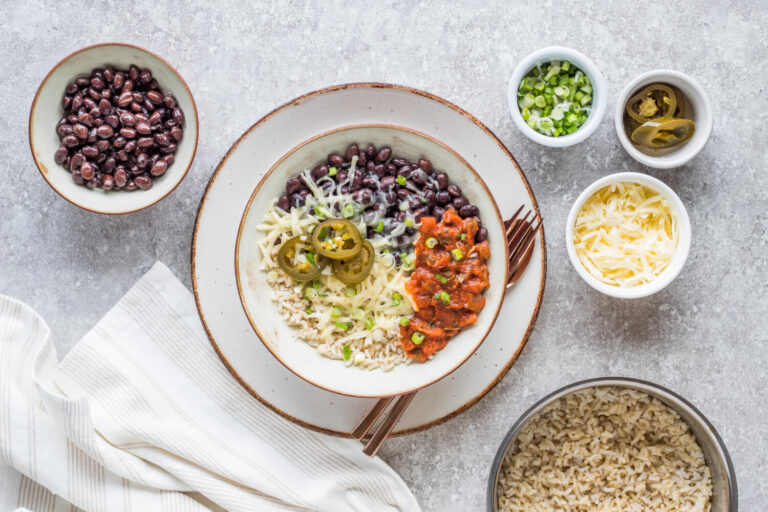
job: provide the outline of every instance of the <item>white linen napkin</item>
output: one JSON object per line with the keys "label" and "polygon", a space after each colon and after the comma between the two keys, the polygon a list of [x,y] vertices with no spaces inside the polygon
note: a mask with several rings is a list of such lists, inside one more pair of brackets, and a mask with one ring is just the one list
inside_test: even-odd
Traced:
{"label": "white linen napkin", "polygon": [[0,294],[0,510],[69,511],[75,507],[88,511],[202,511],[213,510],[250,511],[419,511],[419,505],[401,478],[382,459],[365,457],[359,443],[310,432],[283,419],[253,398],[234,380],[211,347],[197,315],[193,297],[164,264],[157,263],[58,364],[47,325],[29,306]]}

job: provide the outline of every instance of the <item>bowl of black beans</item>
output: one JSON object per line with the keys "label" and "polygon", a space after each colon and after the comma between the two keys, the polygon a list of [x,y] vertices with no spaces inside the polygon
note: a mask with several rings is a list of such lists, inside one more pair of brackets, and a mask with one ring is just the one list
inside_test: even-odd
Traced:
{"label": "bowl of black beans", "polygon": [[29,123],[29,141],[34,160],[44,179],[59,195],[79,207],[96,213],[113,214],[131,213],[151,206],[170,194],[186,175],[194,159],[198,138],[197,110],[190,90],[178,72],[160,57],[144,49],[124,43],[106,43],[83,48],[66,57],[51,70],[40,85],[32,104]]}

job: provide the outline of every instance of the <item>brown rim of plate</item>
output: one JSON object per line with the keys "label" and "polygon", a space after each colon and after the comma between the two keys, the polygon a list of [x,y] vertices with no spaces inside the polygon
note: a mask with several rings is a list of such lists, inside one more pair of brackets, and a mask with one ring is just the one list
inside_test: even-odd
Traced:
{"label": "brown rim of plate", "polygon": [[[349,125],[326,131],[303,141],[292,148],[276,161],[266,172],[252,193],[243,211],[238,229],[234,257],[236,283],[241,304],[251,326],[265,347],[290,371],[307,382],[328,392],[359,398],[379,398],[383,396],[395,396],[412,392],[422,389],[446,377],[456,370],[474,354],[488,335],[496,322],[506,294],[506,289],[502,294],[487,330],[480,336],[478,341],[467,355],[456,365],[438,377],[422,385],[399,392],[374,396],[353,394],[331,389],[311,380],[300,374],[283,361],[277,352],[270,347],[263,335],[252,318],[245,302],[241,285],[239,265],[239,251],[241,238],[246,217],[254,200],[262,187],[275,169],[286,159],[297,151],[311,143],[332,134],[360,128],[383,128],[401,131],[417,135],[438,145],[450,153],[465,165],[479,182],[490,200],[496,214],[496,219],[502,231],[504,231],[504,221],[497,204],[485,182],[476,170],[461,155],[448,145],[437,139],[422,132],[401,126],[383,123],[362,123],[364,124]],[[509,260],[509,247],[504,243],[505,262]],[[508,264],[505,268],[505,275],[504,284],[509,279]],[[221,359],[225,357],[220,354]]]}
{"label": "brown rim of plate", "polygon": [[[282,104],[266,114],[243,133],[227,151],[211,176],[199,204],[190,251],[191,264],[190,269],[192,286],[196,304],[203,327],[212,345],[225,366],[233,376],[251,395],[277,414],[305,428],[318,432],[339,437],[351,438],[351,433],[329,429],[305,422],[281,410],[263,398],[242,379],[222,356],[217,344],[207,325],[201,308],[195,275],[195,250],[200,217],[209,191],[223,165],[244,138],[278,112],[297,104],[312,96],[329,93],[350,88],[395,89],[414,94],[430,99],[450,108],[468,119],[496,142],[499,147],[509,158],[518,172],[532,201],[535,212],[540,213],[535,197],[528,181],[514,157],[498,137],[485,125],[474,116],[460,107],[440,97],[428,92],[402,85],[374,82],[360,82],[335,85],[309,92]],[[476,396],[449,414],[420,426],[391,433],[388,437],[397,437],[420,432],[441,424],[461,414],[487,395],[500,381],[506,374],[519,356],[528,341],[540,311],[545,284],[547,258],[544,229],[541,229],[542,273],[535,309],[522,340],[512,357],[489,385]]]}
{"label": "brown rim of plate", "polygon": [[[198,145],[199,133],[199,124],[198,113],[195,100],[187,83],[175,68],[161,56],[142,47],[130,43],[114,42],[105,42],[87,46],[76,50],[60,60],[46,75],[36,91],[30,110],[28,126],[28,140],[33,159],[40,173],[48,185],[61,197],[70,203],[80,208],[93,213],[109,215],[123,215],[137,212],[150,207],[157,203],[172,193],[185,178],[194,161]],[[93,209],[78,203],[65,195],[54,186],[46,175],[45,167],[37,158],[32,136],[33,124],[33,116],[41,90],[53,73],[66,61],[79,54],[89,50],[105,46],[122,46],[132,48],[146,53],[158,59],[172,71],[178,78],[189,95],[192,102],[196,129],[194,144],[189,163],[176,184],[166,193],[151,203],[132,210],[115,212],[110,212]]]}

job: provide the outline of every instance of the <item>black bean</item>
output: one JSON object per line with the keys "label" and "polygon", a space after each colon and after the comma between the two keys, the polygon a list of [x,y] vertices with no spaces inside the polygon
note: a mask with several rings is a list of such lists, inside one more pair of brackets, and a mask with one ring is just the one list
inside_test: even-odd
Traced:
{"label": "black bean", "polygon": [[462,207],[468,205],[468,201],[463,197],[464,196],[453,199],[452,204],[458,211],[460,211]]}
{"label": "black bean", "polygon": [[447,205],[450,200],[450,194],[446,191],[441,191],[436,194],[436,203],[441,206]]}
{"label": "black bean", "polygon": [[302,184],[299,178],[290,178],[286,183],[285,189],[287,194],[291,194],[296,193],[300,189]]}
{"label": "black bean", "polygon": [[430,161],[424,158],[420,158],[418,161],[418,167],[420,168],[424,171],[429,175],[433,174],[433,170],[432,165]]}
{"label": "black bean", "polygon": [[401,157],[394,157],[391,162],[395,167],[399,168],[409,163],[407,160]]}
{"label": "black bean", "polygon": [[332,181],[327,180],[322,182],[321,187],[325,195],[330,195],[333,190],[335,187],[335,185],[333,181]]}
{"label": "black bean", "polygon": [[71,158],[70,163],[70,170],[79,169],[82,164],[86,161],[86,157],[80,152],[74,154]]}
{"label": "black bean", "polygon": [[405,165],[397,170],[397,175],[399,176],[403,176],[408,179],[411,175],[412,169],[409,165]]}
{"label": "black bean", "polygon": [[184,116],[182,111],[178,106],[174,108],[172,112],[172,116],[176,123],[181,127],[184,123]]}
{"label": "black bean", "polygon": [[408,190],[404,188],[398,188],[396,193],[399,200],[406,200],[411,196],[411,192]]}
{"label": "black bean", "polygon": [[108,174],[103,174],[101,178],[101,181],[100,185],[102,189],[106,190],[110,190],[113,188],[115,181],[114,183],[114,178],[112,175]]}
{"label": "black bean", "polygon": [[[62,141],[64,145],[71,148],[76,146],[80,143],[79,142],[78,136],[74,135],[73,133],[62,138]],[[86,131],[86,137],[87,135],[87,129]]]}
{"label": "black bean", "polygon": [[422,207],[424,208],[420,208],[414,212],[414,219],[416,222],[420,221],[423,217],[428,216],[430,216],[430,209],[427,207]]}
{"label": "black bean", "polygon": [[378,185],[377,180],[375,180],[372,176],[368,175],[366,175],[362,180],[362,186],[372,190],[376,190],[378,189]]}
{"label": "black bean", "polygon": [[170,140],[167,134],[167,133],[162,132],[160,133],[155,133],[154,135],[154,139],[157,144],[161,146],[167,146],[170,144]]}
{"label": "black bean", "polygon": [[397,199],[397,195],[393,187],[392,189],[387,190],[384,195],[385,201],[390,204],[393,204]]}
{"label": "black bean", "polygon": [[433,190],[428,190],[424,192],[424,198],[426,201],[426,205],[430,208],[432,208],[436,206],[436,194]]}
{"label": "black bean", "polygon": [[486,228],[480,228],[477,232],[475,238],[475,242],[478,243],[487,240],[488,236],[488,232]]}
{"label": "black bean", "polygon": [[295,194],[291,194],[290,198],[291,206],[295,207],[299,207],[304,205],[305,203],[305,198],[299,194],[297,193],[293,193]]}
{"label": "black bean", "polygon": [[338,183],[345,182],[347,179],[348,175],[348,171],[343,169],[338,171],[335,177],[335,179]]}
{"label": "black bean", "polygon": [[91,143],[95,143],[98,139],[98,136],[97,127],[92,127],[88,134],[88,138],[86,140]]}
{"label": "black bean", "polygon": [[320,179],[328,174],[329,170],[328,166],[324,164],[320,164],[313,168],[311,172],[311,176],[316,180]]}
{"label": "black bean", "polygon": [[479,209],[476,205],[469,205],[462,206],[459,210],[460,216],[464,218],[476,216],[479,214]]}
{"label": "black bean", "polygon": [[62,137],[67,136],[65,135],[73,134],[73,126],[69,124],[63,123],[65,124],[59,124],[56,129],[59,136]]}
{"label": "black bean", "polygon": [[167,164],[165,160],[160,159],[155,162],[152,166],[150,170],[150,174],[155,177],[161,176],[166,173],[167,168]]}
{"label": "black bean", "polygon": [[68,95],[64,95],[62,99],[62,108],[66,111],[70,106],[72,102],[72,96]]}
{"label": "black bean", "polygon": [[82,163],[80,167],[80,172],[84,180],[88,181],[94,178],[95,174],[95,169],[94,165],[87,161]]}
{"label": "black bean", "polygon": [[112,157],[107,157],[102,166],[102,170],[106,172],[112,172],[115,167],[116,163],[116,160]]}
{"label": "black bean", "polygon": [[360,152],[358,156],[357,165],[359,167],[363,168],[367,165],[368,161],[367,155],[363,152]]}
{"label": "black bean", "polygon": [[168,146],[162,147],[160,148],[160,152],[164,154],[170,154],[174,153],[177,149],[177,144],[172,142],[167,145]]}
{"label": "black bean", "polygon": [[362,189],[358,190],[353,194],[353,198],[358,202],[364,205],[368,205],[372,202],[373,196],[371,190],[367,188]]}
{"label": "black bean", "polygon": [[163,103],[167,109],[173,109],[177,104],[175,97],[172,95],[168,94],[163,97]]}
{"label": "black bean", "polygon": [[420,185],[425,185],[428,181],[428,177],[426,173],[421,170],[417,169],[410,173],[410,178],[416,183]]}
{"label": "black bean", "polygon": [[63,145],[61,145],[56,151],[54,157],[56,164],[60,164],[64,163],[68,156],[69,156],[67,147]]}
{"label": "black bean", "polygon": [[377,154],[377,150],[374,145],[370,144],[366,147],[365,153],[369,160],[373,160]]}
{"label": "black bean", "polygon": [[81,148],[81,151],[84,156],[88,158],[96,158],[100,153],[100,151],[94,146],[89,145]]}
{"label": "black bean", "polygon": [[395,178],[392,176],[383,176],[380,181],[381,189],[386,191],[391,189],[395,184]]}
{"label": "black bean", "polygon": [[183,137],[183,133],[182,129],[178,126],[172,126],[170,129],[170,134],[177,142],[181,141],[182,137]]}
{"label": "black bean", "polygon": [[432,210],[433,216],[436,218],[437,222],[441,220],[445,212],[445,209],[439,206],[437,206]]}
{"label": "black bean", "polygon": [[363,173],[359,170],[355,170],[353,175],[350,181],[350,186],[352,191],[358,190],[362,187]]}
{"label": "black bean", "polygon": [[344,157],[347,161],[351,161],[354,156],[357,156],[361,153],[357,144],[351,144],[347,149],[345,153]]}
{"label": "black bean", "polygon": [[462,196],[462,192],[460,188],[456,185],[449,185],[447,188],[448,193],[453,197],[455,198],[460,197]]}
{"label": "black bean", "polygon": [[374,167],[373,171],[376,175],[377,177],[382,178],[387,174],[386,171],[386,166],[383,164],[376,164]]}
{"label": "black bean", "polygon": [[81,174],[79,170],[73,170],[72,173],[72,177],[74,182],[79,185],[84,185],[85,181],[83,179]]}
{"label": "black bean", "polygon": [[382,163],[387,161],[391,155],[391,150],[390,148],[385,146],[386,147],[381,148],[375,156],[375,160],[378,162]]}
{"label": "black bean", "polygon": [[411,210],[415,210],[423,206],[422,199],[415,194],[414,194],[410,196],[409,195],[408,200]]}
{"label": "black bean", "polygon": [[439,190],[444,190],[447,188],[449,180],[447,174],[443,172],[441,172],[436,174],[435,178]]}
{"label": "black bean", "polygon": [[393,218],[394,220],[398,222],[402,222],[405,220],[406,216],[406,212],[398,210],[394,213]]}
{"label": "black bean", "polygon": [[136,176],[133,181],[137,187],[143,190],[147,190],[151,188],[153,183],[151,177],[146,174],[141,174],[143,175]]}
{"label": "black bean", "polygon": [[155,142],[153,137],[142,137],[137,140],[138,147],[147,148],[151,147],[151,146],[155,145]]}
{"label": "black bean", "polygon": [[97,133],[99,137],[103,139],[107,139],[113,136],[114,135],[114,131],[112,127],[108,125],[102,125],[97,128]]}

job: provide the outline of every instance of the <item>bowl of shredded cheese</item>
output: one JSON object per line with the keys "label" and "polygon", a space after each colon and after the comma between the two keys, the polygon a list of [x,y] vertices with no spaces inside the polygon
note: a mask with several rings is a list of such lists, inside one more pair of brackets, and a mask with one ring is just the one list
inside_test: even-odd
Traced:
{"label": "bowl of shredded cheese", "polygon": [[658,292],[674,280],[684,265],[690,248],[691,236],[690,220],[684,205],[677,194],[660,180],[641,173],[618,173],[600,179],[583,191],[571,209],[566,226],[566,245],[571,262],[578,273],[591,287],[605,294],[619,298],[642,298]]}

